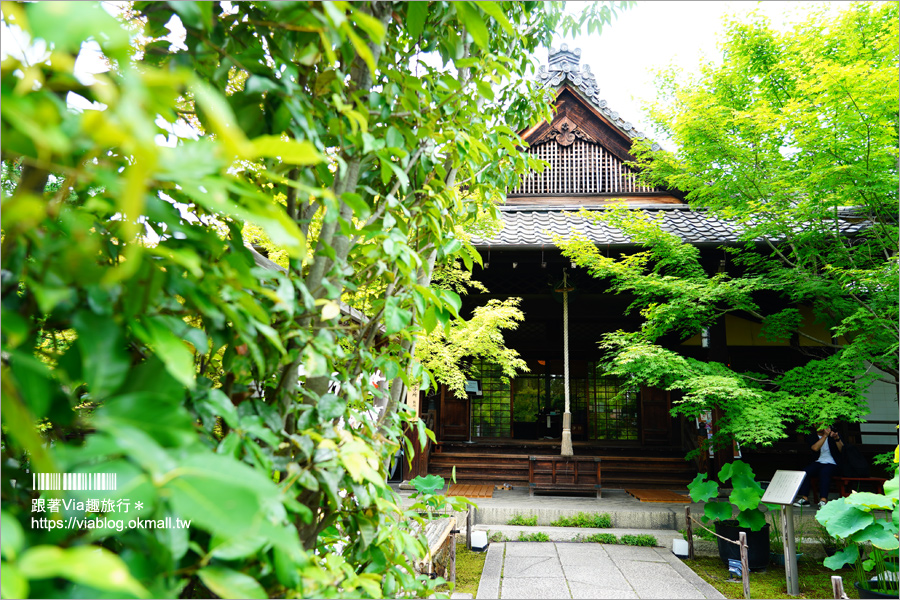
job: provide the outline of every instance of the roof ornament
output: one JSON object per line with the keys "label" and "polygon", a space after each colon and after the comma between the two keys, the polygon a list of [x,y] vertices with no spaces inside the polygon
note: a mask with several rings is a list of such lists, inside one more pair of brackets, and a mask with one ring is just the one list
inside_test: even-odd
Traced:
{"label": "roof ornament", "polygon": [[542,65],[538,72],[538,79],[542,84],[555,87],[561,84],[568,78],[576,87],[582,88],[589,97],[599,94],[599,89],[588,65],[579,65],[582,51],[579,47],[569,51],[568,44],[562,44],[559,49],[551,47],[548,53],[548,65]]}
{"label": "roof ornament", "polygon": [[574,123],[568,117],[565,116],[553,122],[553,127],[539,138],[533,142],[534,146],[554,139],[560,146],[569,146],[578,138],[590,141],[594,141],[592,137]]}
{"label": "roof ornament", "polygon": [[568,44],[563,43],[558,49],[551,47],[548,53],[548,64],[540,66],[537,75],[538,82],[545,87],[557,87],[568,81],[615,126],[626,135],[634,139],[644,139],[646,136],[609,107],[606,100],[601,98],[599,87],[589,65],[580,63],[582,52],[580,48],[569,49]]}

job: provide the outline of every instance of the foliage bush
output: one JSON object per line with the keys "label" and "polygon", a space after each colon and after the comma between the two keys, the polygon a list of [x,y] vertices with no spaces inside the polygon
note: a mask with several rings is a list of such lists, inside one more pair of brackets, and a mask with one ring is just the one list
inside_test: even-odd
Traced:
{"label": "foliage bush", "polygon": [[490,542],[498,542],[496,543],[504,542],[510,540],[502,532],[498,531],[492,532],[488,531],[488,538]]}
{"label": "foliage bush", "polygon": [[613,525],[610,515],[606,513],[586,513],[580,512],[573,516],[562,516],[551,522],[551,526],[566,527],[593,528],[609,528]]}
{"label": "foliage bush", "polygon": [[[709,541],[714,541],[716,540],[715,536],[713,532],[708,530],[701,527],[693,527],[692,530],[694,537],[702,540]],[[685,540],[688,540],[687,533],[687,529],[680,529],[679,531],[682,535]]]}
{"label": "foliage bush", "polygon": [[636,546],[643,546],[652,547],[660,545],[657,540],[653,535],[647,534],[625,534],[620,537],[621,544]]}
{"label": "foliage bush", "polygon": [[595,533],[597,534],[592,534],[579,539],[579,541],[596,543],[607,544],[618,544],[619,540],[615,534],[607,533]]}
{"label": "foliage bush", "polygon": [[[617,292],[634,299],[629,309],[644,318],[639,330],[610,332],[601,340],[610,373],[681,394],[674,411],[692,419],[712,410],[722,411],[712,441],[717,448],[768,446],[816,423],[861,422],[867,413],[867,390],[878,379],[895,389],[898,383],[898,323],[900,319],[900,274],[898,268],[898,92],[900,10],[897,4],[858,2],[835,14],[816,7],[789,29],[779,29],[761,15],[727,23],[722,42],[724,60],[684,77],[670,70],[660,74],[660,101],[650,109],[651,120],[672,140],[673,152],[662,150],[651,140],[638,140],[633,147],[645,183],[682,191],[693,210],[732,226],[736,242],[723,249],[720,268],[710,271],[698,248],[640,210],[583,211],[581,215],[621,229],[642,247],[639,252],[611,258],[585,239],[555,240],[566,256]],[[760,336],[794,353],[789,368],[687,357],[669,345],[669,339],[684,340],[707,331],[715,338],[718,324],[731,316],[761,324]]]}
{"label": "foliage bush", "polygon": [[[580,18],[565,15],[557,3],[295,3],[133,2],[116,19],[97,3],[4,3],[2,18],[29,52],[7,56],[2,63],[2,508],[4,597],[375,597],[428,596],[441,581],[414,575],[407,565],[427,551],[411,527],[417,511],[405,511],[385,480],[387,467],[401,445],[414,456],[413,437],[422,446],[430,434],[403,401],[407,387],[431,384],[431,377],[413,357],[418,336],[447,327],[458,317],[459,296],[431,282],[435,266],[479,261],[463,232],[494,214],[494,200],[528,166],[514,132],[550,114],[542,92],[519,87],[533,50],[586,24],[593,34],[613,16],[612,4],[592,5]],[[115,474],[118,488],[109,492],[35,489],[32,474]],[[83,82],[72,70],[83,48],[97,48],[110,70]],[[107,518],[151,520],[186,519],[190,527],[116,530]],[[99,497],[129,504],[128,513],[86,507]],[[186,43],[169,41],[169,24],[181,21]],[[84,111],[67,105],[74,95],[94,104]],[[250,249],[251,243],[269,250],[279,266]],[[418,60],[423,55],[440,57],[442,69]],[[59,512],[31,513],[41,500]],[[45,519],[46,527],[30,527],[33,515]]]}
{"label": "foliage bush", "polygon": [[529,516],[518,514],[516,514],[507,521],[507,525],[528,526],[537,526],[537,516]]}
{"label": "foliage bush", "polygon": [[549,542],[550,540],[549,536],[545,533],[541,532],[536,532],[526,533],[520,531],[518,536],[517,541],[528,542]]}

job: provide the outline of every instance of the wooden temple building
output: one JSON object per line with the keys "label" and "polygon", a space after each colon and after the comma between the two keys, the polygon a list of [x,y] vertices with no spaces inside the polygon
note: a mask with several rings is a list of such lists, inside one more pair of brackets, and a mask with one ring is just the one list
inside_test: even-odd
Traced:
{"label": "wooden temple building", "polygon": [[[520,132],[531,154],[551,165],[541,173],[530,172],[512,189],[500,211],[505,226],[494,238],[473,240],[485,264],[472,273],[490,292],[464,296],[463,315],[492,298],[520,297],[525,319],[516,330],[505,333],[506,345],[518,351],[530,370],[506,384],[490,364],[478,364],[478,391],[461,400],[443,389],[420,399],[420,413],[435,432],[437,441],[418,456],[404,476],[433,473],[449,478],[454,467],[459,482],[542,486],[546,489],[591,491],[602,470],[602,488],[683,488],[699,472],[734,459],[734,451],[684,459],[707,436],[704,424],[671,415],[675,392],[637,385],[627,380],[604,376],[598,341],[605,332],[639,329],[641,316],[625,312],[632,298],[610,293],[603,281],[572,265],[553,244],[552,235],[582,234],[611,256],[634,252],[635,246],[620,230],[570,215],[582,208],[603,212],[611,202],[624,203],[660,221],[664,229],[699,247],[706,272],[735,268],[722,248],[737,242],[737,233],[728,223],[689,208],[680,192],[640,184],[630,162],[632,141],[645,136],[607,105],[588,66],[580,64],[580,50],[550,50],[549,63],[538,72],[539,81],[556,92],[554,120]],[[806,359],[795,347],[813,343],[803,338],[791,344],[770,342],[760,336],[760,325],[748,315],[728,314],[708,330],[689,339],[668,339],[661,342],[686,356],[729,363],[740,370],[787,369]],[[559,460],[562,428],[564,343],[562,295],[557,292],[565,270],[573,290],[569,295],[568,347],[574,460]],[[778,468],[801,468],[809,459],[800,435],[766,452],[744,454],[764,479]],[[828,340],[826,328],[814,323],[809,315],[809,334]]]}

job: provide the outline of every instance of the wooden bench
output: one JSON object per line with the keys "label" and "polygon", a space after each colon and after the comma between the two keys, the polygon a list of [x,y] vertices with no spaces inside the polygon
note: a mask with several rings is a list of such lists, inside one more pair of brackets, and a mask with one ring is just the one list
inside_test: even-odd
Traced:
{"label": "wooden bench", "polygon": [[835,476],[832,481],[837,485],[839,495],[842,497],[848,497],[852,491],[864,491],[859,488],[866,487],[872,489],[878,493],[884,494],[884,485],[887,480],[883,478],[873,477],[849,477]]}
{"label": "wooden bench", "polygon": [[[847,497],[854,491],[872,491],[883,494],[884,492],[883,486],[887,480],[883,478],[873,477],[854,477],[834,476],[831,480],[831,488],[836,489],[839,497]],[[810,477],[810,497],[814,503],[818,499],[819,493],[819,477]],[[860,488],[868,488],[864,490]]]}
{"label": "wooden bench", "polygon": [[550,456],[529,456],[529,484],[531,497],[537,491],[553,491],[596,492],[596,497],[601,498],[601,457],[573,456],[568,457],[556,455]]}
{"label": "wooden bench", "polygon": [[456,520],[455,516],[451,516],[425,522],[424,528],[414,527],[414,533],[422,532],[427,541],[428,552],[425,558],[417,562],[413,565],[416,573],[427,575],[431,577],[440,576],[449,582],[455,582],[456,570]]}

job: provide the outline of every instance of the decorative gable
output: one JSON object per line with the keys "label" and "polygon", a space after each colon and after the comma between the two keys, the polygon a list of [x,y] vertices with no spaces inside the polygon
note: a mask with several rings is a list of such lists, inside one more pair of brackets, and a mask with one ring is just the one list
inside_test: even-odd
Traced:
{"label": "decorative gable", "polygon": [[579,68],[580,50],[569,51],[564,44],[560,50],[551,49],[549,67],[543,66],[538,75],[538,80],[546,85],[558,85],[554,119],[519,133],[529,146],[526,152],[550,165],[541,172],[531,171],[522,177],[518,186],[508,190],[509,204],[547,205],[600,204],[615,200],[636,201],[643,203],[682,203],[680,199],[668,190],[639,183],[637,171],[625,163],[635,160],[630,151],[633,140],[645,136],[606,108],[606,101],[598,102],[599,90],[587,64]]}

